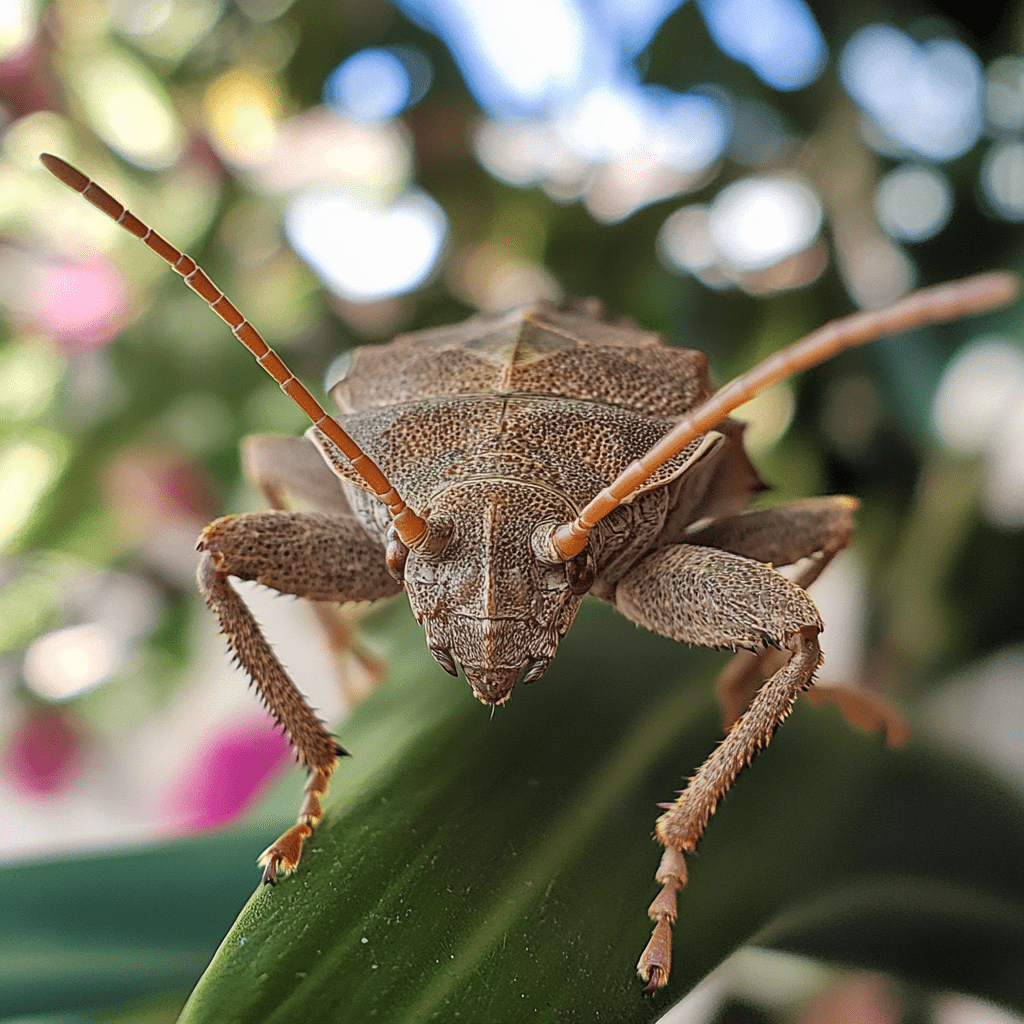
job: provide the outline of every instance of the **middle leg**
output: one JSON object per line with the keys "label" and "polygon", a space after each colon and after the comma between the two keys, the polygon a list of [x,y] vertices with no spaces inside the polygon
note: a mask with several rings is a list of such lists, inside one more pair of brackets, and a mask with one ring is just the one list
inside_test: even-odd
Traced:
{"label": "middle leg", "polygon": [[[844,495],[794,501],[769,509],[744,512],[722,517],[686,536],[687,542],[713,547],[778,567],[805,562],[792,582],[805,590],[813,584],[837,554],[847,547],[854,531],[853,515],[859,503],[855,499]],[[832,683],[809,692],[809,699],[818,706],[830,701],[838,706],[849,723],[864,732],[883,732],[891,746],[905,741],[909,731],[903,716],[879,694],[854,684]],[[723,714],[723,728],[727,730],[740,716],[766,678],[778,671],[789,657],[788,651],[768,648],[755,652],[739,651],[718,679],[718,695]]]}

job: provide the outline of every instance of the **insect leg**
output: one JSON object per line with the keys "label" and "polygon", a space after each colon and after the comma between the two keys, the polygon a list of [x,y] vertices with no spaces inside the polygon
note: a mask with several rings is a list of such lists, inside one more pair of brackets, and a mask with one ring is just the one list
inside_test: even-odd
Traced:
{"label": "insect leg", "polygon": [[[774,508],[724,516],[687,536],[687,541],[724,550],[778,567],[808,561],[792,581],[805,590],[816,580],[838,553],[847,547],[854,530],[853,515],[859,503],[846,495],[793,501]],[[835,703],[852,726],[868,732],[883,732],[891,746],[901,745],[910,735],[905,719],[882,696],[860,686],[835,683],[808,691],[807,698],[814,704]],[[720,676],[717,689],[723,713],[723,729],[727,730],[738,718],[766,678],[779,669],[789,657],[788,651],[766,648],[756,652],[739,651]]]}
{"label": "insect leg", "polygon": [[684,855],[695,852],[710,818],[735,779],[789,713],[799,693],[810,685],[821,658],[817,637],[822,627],[818,612],[803,589],[760,562],[716,549],[676,544],[647,556],[619,582],[614,599],[616,606],[631,620],[663,635],[706,646],[756,649],[769,642],[793,653],[788,662],[763,684],[752,702],[675,802],[668,804],[655,826],[655,837],[667,848],[656,877],[663,887],[648,911],[656,927],[637,967],[649,994],[666,983],[670,969],[671,928],[676,912],[676,894],[686,881]]}
{"label": "insect leg", "polygon": [[344,754],[281,665],[254,618],[229,581],[229,576],[260,582],[280,592],[319,601],[362,601],[389,596],[401,589],[385,568],[383,553],[353,516],[270,511],[219,519],[205,528],[198,545],[203,554],[198,572],[199,589],[217,615],[232,651],[285,731],[310,775],[297,824],[286,832],[261,856],[264,883],[274,883],[278,868],[287,873],[297,867],[303,842],[323,815],[320,799],[325,795],[339,755]]}
{"label": "insect leg", "polygon": [[[242,443],[242,462],[245,476],[260,488],[271,508],[278,509],[293,508],[296,501],[301,509],[351,515],[352,511],[339,479],[326,463],[316,446],[306,438],[269,434],[247,436]],[[339,674],[339,684],[348,708],[354,708],[380,684],[386,676],[387,664],[359,644],[357,633],[359,611],[340,607],[336,603],[311,601],[310,606],[317,619],[331,655],[344,668]]]}
{"label": "insect leg", "polygon": [[281,435],[261,434],[244,437],[241,448],[243,471],[247,479],[260,488],[271,508],[278,509],[293,508],[297,502],[301,508],[328,513],[353,514],[339,479],[326,463],[315,445],[306,438]]}

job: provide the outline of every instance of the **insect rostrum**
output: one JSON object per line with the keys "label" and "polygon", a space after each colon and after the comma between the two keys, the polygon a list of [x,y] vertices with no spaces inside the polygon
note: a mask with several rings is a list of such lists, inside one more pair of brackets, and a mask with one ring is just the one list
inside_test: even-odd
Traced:
{"label": "insect rostrum", "polygon": [[[267,884],[299,863],[303,843],[318,822],[339,749],[282,666],[228,577],[257,581],[280,592],[323,602],[370,601],[406,592],[433,656],[447,673],[461,668],[478,699],[489,706],[505,702],[517,683],[541,679],[587,593],[608,602],[636,624],[679,641],[756,652],[726,671],[719,687],[728,733],[677,799],[665,805],[654,832],[665,851],[655,878],[662,887],[648,911],[656,926],[637,968],[650,993],[668,980],[677,893],[686,881],[685,855],[694,851],[718,802],[814,679],[822,621],[806,589],[851,538],[856,500],[843,496],[806,499],[756,511],[747,508],[765,487],[743,448],[743,426],[728,415],[765,386],[886,333],[984,311],[1009,302],[1017,293],[1016,277],[994,273],[917,292],[891,307],[835,321],[715,392],[702,353],[672,347],[592,300],[536,305],[356,350],[349,371],[330,391],[341,415],[329,416],[235,307],[193,262],[63,160],[45,154],[45,167],[163,257],[225,322],[314,423],[303,438],[255,437],[245,447],[246,470],[276,508],[214,521],[200,537],[199,585],[237,657],[286,731],[310,774],[299,820],[261,856]],[[792,581],[776,569],[801,563]],[[285,497],[301,501],[302,512],[285,508]]]}

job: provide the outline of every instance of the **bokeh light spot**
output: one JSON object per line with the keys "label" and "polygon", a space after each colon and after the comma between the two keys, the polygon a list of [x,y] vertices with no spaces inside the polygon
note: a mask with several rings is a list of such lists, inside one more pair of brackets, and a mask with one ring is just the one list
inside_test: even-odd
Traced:
{"label": "bokeh light spot", "polygon": [[53,797],[67,789],[74,781],[83,763],[86,743],[83,736],[63,709],[45,707],[34,709],[16,732],[2,758],[2,767],[5,776],[11,780],[23,791],[38,797]]}
{"label": "bokeh light spot", "polygon": [[166,91],[154,74],[140,62],[123,52],[111,51],[79,64],[75,77],[78,90],[90,121],[98,134],[127,161],[148,170],[166,169],[179,158],[184,141],[184,133]]}
{"label": "bokeh light spot", "polygon": [[76,350],[105,344],[112,340],[122,328],[127,312],[127,287],[121,276],[107,264],[65,264],[49,264],[41,272],[34,301],[41,326],[59,338],[67,349]]}
{"label": "bokeh light spot", "polygon": [[251,166],[250,173],[260,190],[274,194],[296,193],[309,188],[337,188],[381,203],[404,190],[412,175],[413,150],[409,133],[397,122],[374,124],[354,121],[325,106],[320,106],[283,121],[278,127],[272,152],[262,162]]}
{"label": "bokeh light spot", "polygon": [[10,421],[33,418],[43,415],[51,405],[66,364],[65,359],[50,347],[34,344],[12,344],[0,353],[0,413]]}
{"label": "bokeh light spot", "polygon": [[190,763],[188,772],[175,789],[172,799],[172,811],[178,828],[186,832],[201,831],[223,825],[237,818],[265,788],[276,772],[292,759],[287,739],[260,725],[241,725],[235,726],[212,738]]}
{"label": "bokeh light spot", "polygon": [[916,266],[903,249],[879,231],[859,238],[847,244],[840,269],[850,296],[859,308],[873,309],[885,306],[906,294],[918,280]]}
{"label": "bokeh light spot", "polygon": [[719,99],[705,93],[695,92],[682,94],[659,88],[650,88],[645,91],[647,111],[643,147],[651,152],[657,162],[684,173],[693,174],[708,168],[722,153],[729,141],[733,126],[730,117]]}
{"label": "bokeh light spot", "polygon": [[800,0],[698,0],[698,6],[711,34],[720,48],[731,57],[747,65],[767,84],[779,90],[794,90],[808,85],[820,75],[826,64],[827,50],[824,39],[807,5]]}
{"label": "bokeh light spot", "polygon": [[1024,143],[1017,141],[1001,141],[993,144],[985,154],[980,173],[980,183],[982,191],[995,213],[1004,219],[1013,222],[1024,222]]}
{"label": "bokeh light spot", "polygon": [[[131,0],[110,0],[111,22],[116,31],[130,37],[134,46],[172,67],[187,57],[211,31],[223,15],[227,0]],[[266,45],[269,33],[261,41]]]}
{"label": "bokeh light spot", "polygon": [[1018,57],[1005,56],[997,59],[989,66],[986,73],[985,102],[986,117],[991,125],[1000,131],[1017,132],[1024,130],[1024,62]]}
{"label": "bokeh light spot", "polygon": [[602,69],[587,65],[587,25],[573,0],[520,0],[516,3],[497,3],[492,0],[449,0],[440,4],[424,0],[401,0],[402,9],[443,39],[460,66],[465,82],[485,111],[505,116],[522,115],[541,111],[555,100],[572,92],[584,78]]}
{"label": "bokeh light spot", "polygon": [[90,623],[58,629],[40,637],[31,644],[24,657],[23,670],[27,685],[40,696],[50,701],[62,701],[86,692],[108,679],[123,666],[126,654],[123,643],[108,629],[100,624]]}
{"label": "bokeh light spot", "polygon": [[690,204],[672,213],[663,224],[659,232],[657,241],[659,253],[669,265],[684,272],[696,274],[715,265],[718,260],[718,252],[711,234],[708,207],[702,204]]}
{"label": "bokeh light spot", "polygon": [[166,26],[175,7],[174,0],[110,0],[111,20],[118,30],[128,35],[145,36],[157,32]]}
{"label": "bokeh light spot", "polygon": [[692,204],[673,212],[663,224],[656,240],[658,256],[669,270],[691,274],[707,287],[715,290],[738,286],[750,294],[761,295],[801,288],[818,277],[828,264],[828,248],[817,238],[823,218],[821,204],[808,186],[793,178],[744,178],[723,190],[710,205]]}
{"label": "bokeh light spot", "polygon": [[420,285],[431,273],[441,253],[447,232],[447,218],[439,205],[422,191],[410,190],[385,207],[366,206],[347,194],[308,193],[295,198],[287,208],[285,222],[287,236],[295,251],[308,263],[335,294],[349,302],[370,302],[406,293]]}
{"label": "bokeh light spot", "polygon": [[428,61],[419,51],[411,48],[368,48],[353,55],[337,67],[327,78],[323,91],[325,103],[343,113],[364,121],[379,123],[390,121],[409,106],[419,101],[428,90],[432,79],[432,72]]}
{"label": "bokeh light spot", "polygon": [[882,178],[875,193],[875,210],[880,224],[892,237],[909,242],[919,242],[935,236],[947,223],[953,210],[953,189],[946,175],[936,168],[919,165],[905,165],[893,169]]}
{"label": "bokeh light spot", "polygon": [[984,82],[981,64],[973,52],[957,40],[939,37],[922,44],[892,26],[874,23],[859,30],[849,40],[840,57],[840,78],[848,93],[882,131],[899,144],[930,159],[941,161],[953,159],[968,151],[979,139],[983,126]]}
{"label": "bokeh light spot", "polygon": [[581,157],[569,151],[551,124],[544,122],[501,122],[486,119],[475,132],[474,143],[476,155],[481,164],[492,176],[518,187],[528,187],[542,183],[569,191],[572,198],[576,198],[588,171],[588,165]]}
{"label": "bokeh light spot", "polygon": [[721,154],[729,138],[730,123],[720,102],[708,95],[698,93],[678,94],[666,89],[601,86],[561,108],[554,122],[558,138],[572,154],[590,163],[611,161],[633,151],[648,152],[657,163],[688,173],[693,173],[706,167]]}
{"label": "bokeh light spot", "polygon": [[395,55],[381,47],[361,51],[342,63],[327,79],[324,89],[324,98],[330,104],[358,118],[372,122],[389,120],[396,116],[406,107],[411,91],[411,83],[405,66]]}
{"label": "bokeh light spot", "polygon": [[766,451],[784,435],[792,420],[795,410],[795,400],[791,385],[784,381],[767,388],[736,410],[736,417],[747,424],[744,434],[744,442],[748,450],[756,454]]}
{"label": "bokeh light spot", "polygon": [[954,452],[968,456],[984,455],[986,463],[982,489],[982,506],[988,519],[997,525],[1012,529],[1024,526],[1024,350],[1018,341],[988,335],[977,340],[965,348],[951,361],[942,378],[933,403],[932,418],[937,435]]}
{"label": "bokeh light spot", "polygon": [[0,5],[0,59],[3,59],[23,48],[29,43],[35,33],[36,23],[35,9],[36,5],[29,0],[5,0]]}
{"label": "bokeh light spot", "polygon": [[15,441],[0,450],[0,549],[6,548],[17,538],[17,534],[29,521],[37,504],[57,479],[67,457],[67,444],[54,433],[47,438],[36,441]]}
{"label": "bokeh light spot", "polygon": [[225,73],[210,86],[205,97],[205,107],[212,140],[227,159],[243,164],[257,163],[267,157],[272,151],[275,139],[277,121],[281,114],[282,100],[278,84],[264,70],[240,68]]}
{"label": "bokeh light spot", "polygon": [[741,179],[722,190],[711,204],[709,215],[710,232],[718,251],[727,262],[741,272],[763,270],[810,246],[819,232],[823,218],[822,206],[814,193],[807,185],[794,179],[778,177]]}
{"label": "bokeh light spot", "polygon": [[608,86],[599,86],[562,110],[555,123],[560,138],[571,151],[588,162],[599,162],[613,159],[641,144],[644,134],[644,117],[636,92]]}
{"label": "bokeh light spot", "polygon": [[541,121],[486,121],[477,131],[475,141],[478,159],[494,176],[521,187],[538,184],[556,201],[571,202],[583,196],[589,213],[605,224],[622,220],[647,205],[698,186],[730,140],[731,120],[720,98],[697,91],[681,95],[665,88],[606,83],[558,106],[552,118]]}
{"label": "bokeh light spot", "polygon": [[952,450],[962,455],[976,455],[986,450],[1014,405],[1024,403],[1024,352],[1019,343],[995,336],[986,336],[975,341],[960,351],[945,370],[935,396],[932,412],[933,423],[940,440]]}
{"label": "bokeh light spot", "polygon": [[990,521],[1005,528],[1015,530],[1024,526],[1024,389],[1022,389],[1004,421],[1000,425],[992,446],[987,473],[982,494],[983,507]]}

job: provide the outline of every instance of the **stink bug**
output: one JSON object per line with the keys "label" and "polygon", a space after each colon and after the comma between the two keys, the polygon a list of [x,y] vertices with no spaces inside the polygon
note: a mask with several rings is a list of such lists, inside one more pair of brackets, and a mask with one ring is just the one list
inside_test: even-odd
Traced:
{"label": "stink bug", "polygon": [[[686,881],[685,857],[695,851],[715,807],[756,752],[766,745],[820,665],[820,615],[805,590],[852,537],[855,499],[843,496],[809,499],[754,512],[746,507],[764,487],[743,446],[743,427],[729,414],[767,386],[883,335],[997,308],[1017,295],[1017,277],[998,272],[921,290],[888,307],[835,320],[716,391],[702,353],[670,346],[592,300],[538,304],[356,350],[348,373],[330,391],[342,415],[329,415],[200,268],[93,182],[57,157],[43,155],[45,167],[160,255],[204,299],[313,423],[304,438],[256,437],[246,447],[246,469],[269,497],[288,492],[303,499],[308,511],[273,510],[217,519],[201,533],[199,585],[239,661],[285,729],[310,775],[298,821],[262,854],[264,883],[296,868],[304,842],[322,817],[321,803],[341,750],[285,671],[228,577],[257,581],[280,592],[323,602],[370,601],[406,592],[434,659],[452,676],[461,668],[479,701],[492,706],[506,701],[517,682],[533,682],[546,672],[586,593],[612,603],[627,618],[657,633],[692,643],[757,652],[719,686],[729,728],[724,739],[655,824],[655,836],[666,849],[655,877],[662,888],[648,911],[656,927],[637,967],[649,993],[666,983],[677,894]],[[776,569],[807,561],[793,581]]]}

